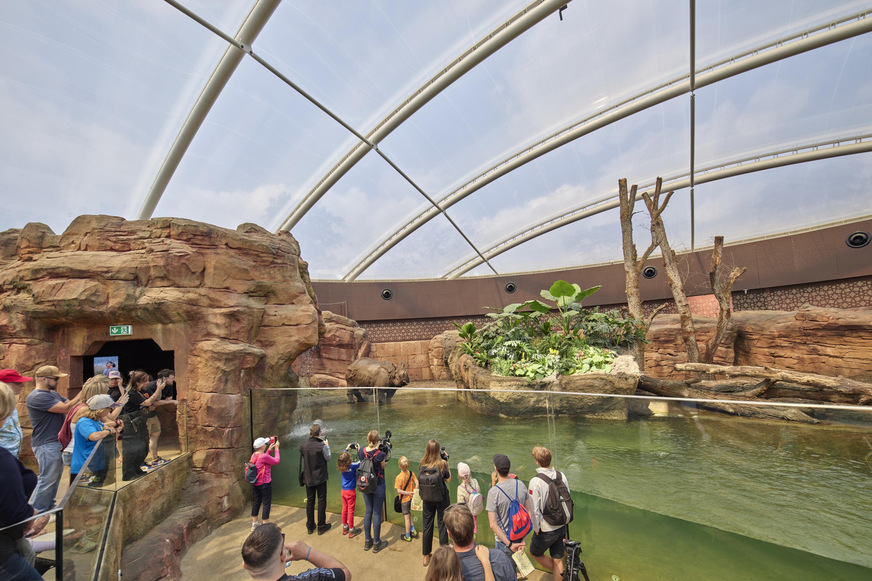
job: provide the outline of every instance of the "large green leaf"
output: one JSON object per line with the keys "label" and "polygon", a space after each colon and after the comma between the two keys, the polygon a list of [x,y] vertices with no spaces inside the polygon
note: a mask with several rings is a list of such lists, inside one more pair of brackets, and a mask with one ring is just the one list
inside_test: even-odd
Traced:
{"label": "large green leaf", "polygon": [[589,296],[593,294],[598,291],[602,287],[599,285],[586,289],[583,292],[578,285],[573,285],[578,289],[573,299],[574,302],[579,302],[579,303]]}

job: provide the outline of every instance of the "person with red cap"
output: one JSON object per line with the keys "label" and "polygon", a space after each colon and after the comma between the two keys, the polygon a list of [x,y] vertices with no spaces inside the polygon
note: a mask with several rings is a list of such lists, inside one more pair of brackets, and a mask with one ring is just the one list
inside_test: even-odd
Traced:
{"label": "person with red cap", "polygon": [[[4,448],[17,458],[19,454],[23,435],[20,423],[17,409],[14,407],[11,414],[0,427],[0,447]],[[33,380],[33,378],[20,375],[18,372],[12,369],[2,369],[0,372],[0,382],[8,384],[17,398],[24,384]]]}
{"label": "person with red cap", "polygon": [[54,366],[47,365],[39,368],[34,374],[36,387],[26,398],[27,408],[32,427],[31,445],[39,466],[39,478],[30,503],[40,512],[47,511],[55,505],[55,498],[63,470],[62,447],[58,439],[58,433],[62,427],[65,416],[69,409],[81,401],[81,392],[70,401],[56,393],[59,378],[69,376]]}

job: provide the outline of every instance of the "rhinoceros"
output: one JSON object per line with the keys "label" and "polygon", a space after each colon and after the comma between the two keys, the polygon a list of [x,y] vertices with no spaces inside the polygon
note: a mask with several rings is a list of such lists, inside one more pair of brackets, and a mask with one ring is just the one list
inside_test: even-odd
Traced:
{"label": "rhinoceros", "polygon": [[[347,391],[348,402],[352,403],[356,401],[366,401],[360,390],[356,388],[363,387],[388,387],[397,388],[407,385],[410,381],[408,373],[403,363],[398,366],[391,362],[379,361],[369,358],[361,358],[354,361],[348,368],[346,372],[346,380],[348,388],[354,388]],[[397,389],[390,389],[386,390],[379,390],[379,400],[383,403],[389,403]]]}

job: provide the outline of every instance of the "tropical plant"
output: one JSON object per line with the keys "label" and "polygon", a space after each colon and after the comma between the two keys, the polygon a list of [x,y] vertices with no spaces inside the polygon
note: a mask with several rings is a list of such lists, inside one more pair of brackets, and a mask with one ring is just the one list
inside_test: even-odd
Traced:
{"label": "tropical plant", "polygon": [[582,290],[579,285],[558,280],[547,290],[541,291],[540,296],[551,305],[538,300],[511,304],[487,314],[490,322],[478,330],[472,321],[461,325],[455,323],[461,339],[460,349],[473,357],[477,365],[488,368],[495,374],[539,379],[552,375],[565,375],[595,371],[608,371],[615,354],[611,349],[628,346],[636,341],[644,340],[645,328],[641,321],[619,317],[615,312],[600,313],[597,308],[592,311],[582,308],[582,301],[599,290],[598,286]]}

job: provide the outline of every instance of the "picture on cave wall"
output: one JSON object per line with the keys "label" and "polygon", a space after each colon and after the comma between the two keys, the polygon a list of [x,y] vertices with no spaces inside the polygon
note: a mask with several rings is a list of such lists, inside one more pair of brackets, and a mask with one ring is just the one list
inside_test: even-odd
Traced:
{"label": "picture on cave wall", "polygon": [[113,370],[119,370],[118,363],[119,365],[118,356],[102,356],[98,357],[94,357],[94,375],[102,374],[106,375]]}

